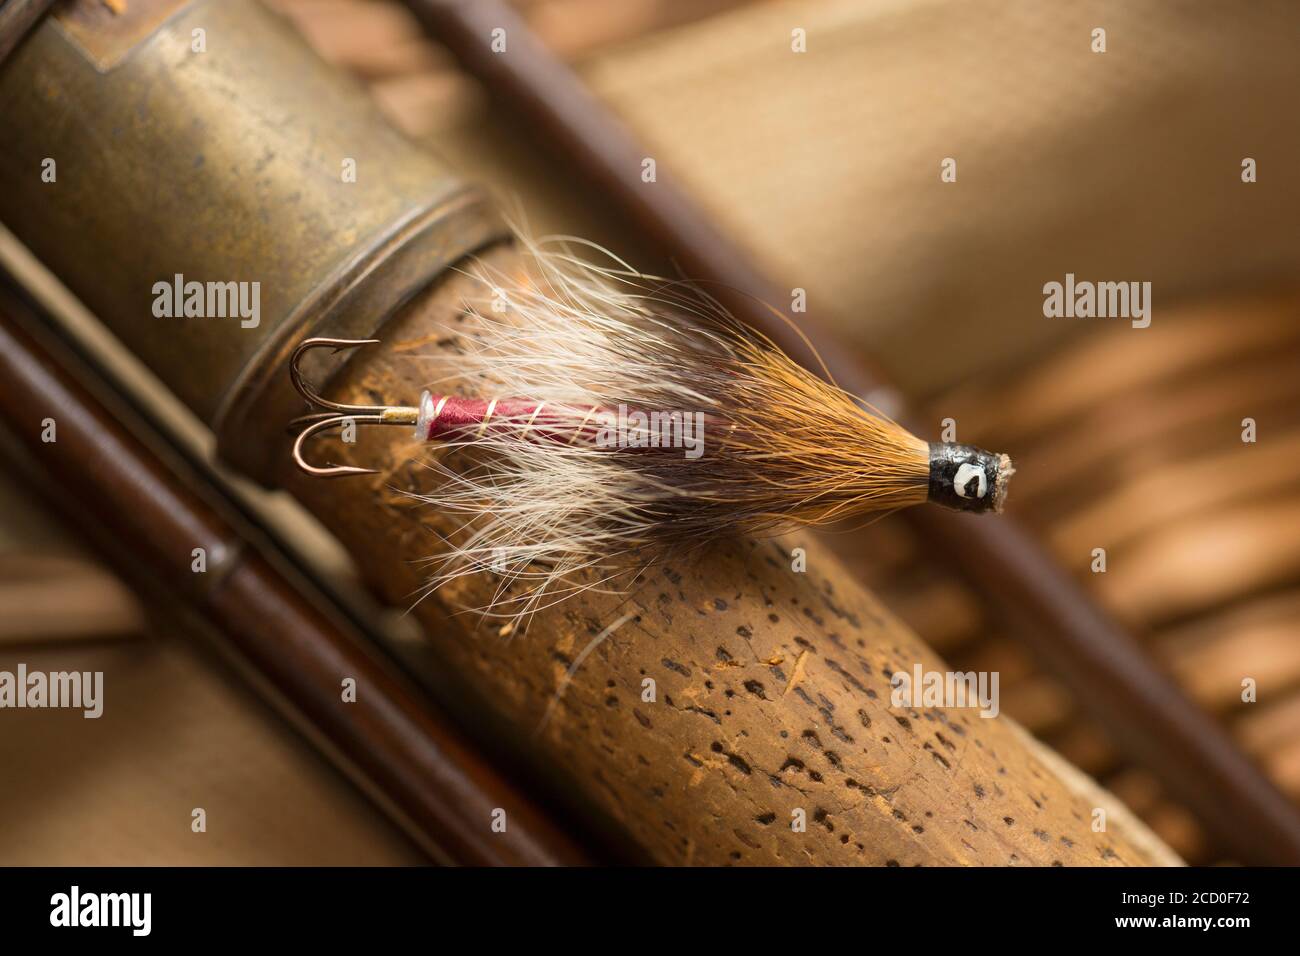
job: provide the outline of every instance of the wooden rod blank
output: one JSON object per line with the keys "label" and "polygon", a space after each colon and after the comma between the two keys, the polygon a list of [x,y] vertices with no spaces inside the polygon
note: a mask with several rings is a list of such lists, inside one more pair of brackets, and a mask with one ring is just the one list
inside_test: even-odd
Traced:
{"label": "wooden rod blank", "polygon": [[[589,858],[524,795],[499,775],[375,649],[325,596],[283,571],[285,558],[267,542],[252,543],[242,531],[235,509],[214,485],[184,463],[138,420],[127,427],[87,387],[88,369],[70,370],[48,333],[37,334],[32,308],[6,288],[0,288],[0,423],[42,473],[41,487],[78,529],[93,535],[141,579],[147,579],[216,626],[224,649],[254,677],[254,685],[283,710],[436,861],[478,865],[545,865],[583,863]],[[193,573],[191,551],[201,546],[207,555],[206,573]],[[357,703],[342,703],[342,680],[356,679]],[[41,441],[42,420],[55,419],[57,442]],[[506,810],[507,832],[492,832],[494,809]]]}

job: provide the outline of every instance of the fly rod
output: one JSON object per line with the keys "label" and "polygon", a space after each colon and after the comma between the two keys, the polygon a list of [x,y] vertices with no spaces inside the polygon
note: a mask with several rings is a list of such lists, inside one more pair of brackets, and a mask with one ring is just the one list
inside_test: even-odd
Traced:
{"label": "fly rod", "polygon": [[[36,308],[4,278],[0,285],[0,425],[25,452],[42,485],[77,528],[137,572],[133,584],[164,584],[166,593],[210,624],[223,654],[367,795],[437,862],[481,865],[548,865],[584,863],[590,858],[527,797],[483,759],[454,728],[347,624],[347,615],[320,592],[283,572],[285,556],[276,554],[263,535],[243,532],[236,506],[173,450],[138,417],[124,425],[88,385],[95,377],[34,317]],[[197,543],[213,558],[206,574],[193,574],[185,556]],[[37,424],[53,414],[59,426],[57,442],[42,443]],[[495,808],[505,808],[512,823],[506,833],[492,833],[489,822]],[[355,705],[340,701],[342,679],[353,678],[360,689]]]}
{"label": "fly rod", "polygon": [[[337,536],[377,594],[422,624],[451,708],[592,809],[652,860],[664,863],[1133,863],[1154,859],[1129,827],[1098,835],[1082,823],[1096,799],[1048,771],[1013,723],[957,711],[906,715],[890,706],[890,674],[919,664],[942,669],[939,659],[881,606],[811,537],[788,543],[739,534],[699,535],[708,507],[744,528],[830,514],[868,501],[868,484],[815,486],[844,463],[817,472],[802,446],[818,431],[852,432],[839,452],[860,454],[878,439],[903,444],[913,475],[892,483],[889,505],[929,499],[929,443],[784,363],[803,346],[793,330],[736,334],[705,298],[668,302],[684,289],[633,275],[606,256],[595,274],[556,245],[554,279],[610,307],[582,310],[596,335],[566,335],[567,351],[528,343],[530,294],[565,301],[484,196],[386,126],[359,85],[313,56],[296,33],[252,0],[132,2],[111,31],[91,6],[78,3],[32,34],[0,72],[0,99],[16,121],[0,126],[0,217],[214,433],[225,461],[292,494]],[[460,610],[495,603],[501,582],[525,591],[547,577],[507,581],[526,568],[546,577],[567,561],[617,559],[618,541],[671,541],[677,524],[690,560],[660,559],[634,591],[604,592],[598,570],[572,568],[578,592],[535,614],[519,639]],[[460,479],[511,493],[520,520],[505,524],[499,574],[465,532],[446,552],[439,536],[458,534]],[[261,289],[257,315],[182,314],[150,297],[182,284],[180,276]],[[683,415],[678,445],[641,447],[640,414],[701,415],[707,452],[696,459]],[[308,466],[374,469],[354,480],[322,480],[294,465],[285,425],[310,408],[295,381],[319,402],[300,450]],[[368,425],[368,417],[407,419],[402,428],[359,427],[356,445],[308,446],[325,429]],[[778,429],[785,455],[766,468],[751,437],[756,428]],[[663,369],[677,349],[672,396],[652,394],[641,362]],[[49,156],[79,157],[52,188],[32,172]],[[643,492],[614,511],[582,511],[620,486]],[[588,416],[615,416],[612,448],[590,440]],[[194,54],[190,39],[197,28],[241,41]],[[961,479],[960,490],[983,502],[998,474]],[[632,351],[610,318],[653,331]],[[414,456],[406,429],[420,423],[422,405],[430,442]],[[436,565],[442,553],[469,555],[474,574]],[[963,822],[955,807],[976,786],[986,793]],[[503,311],[484,292],[495,269],[503,279]],[[527,365],[527,353],[561,356],[557,371]],[[322,340],[384,342],[335,354]],[[772,823],[807,810],[807,831]],[[682,493],[695,482],[710,482],[712,500]],[[449,573],[444,590],[423,601],[419,591]],[[709,334],[694,311],[715,314]],[[1069,836],[1046,844],[1035,831]],[[584,361],[586,347],[610,361]],[[558,386],[582,387],[566,401]]]}

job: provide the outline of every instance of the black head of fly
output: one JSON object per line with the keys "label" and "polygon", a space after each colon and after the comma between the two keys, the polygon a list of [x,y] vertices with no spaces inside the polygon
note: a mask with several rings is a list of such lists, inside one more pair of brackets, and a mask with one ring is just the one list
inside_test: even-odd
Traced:
{"label": "black head of fly", "polygon": [[928,500],[954,510],[973,512],[1000,512],[1006,497],[1008,479],[1014,471],[1008,456],[989,452],[971,445],[939,442],[929,444],[930,458]]}

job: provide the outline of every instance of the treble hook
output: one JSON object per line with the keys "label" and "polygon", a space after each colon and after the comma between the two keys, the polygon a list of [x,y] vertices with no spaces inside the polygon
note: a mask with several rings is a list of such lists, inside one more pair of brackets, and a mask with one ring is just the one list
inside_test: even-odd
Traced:
{"label": "treble hook", "polygon": [[336,403],[321,396],[305,378],[300,367],[303,356],[312,349],[329,347],[336,353],[343,350],[378,343],[377,339],[360,340],[317,337],[305,340],[297,346],[290,359],[290,378],[295,389],[308,403],[329,411],[310,414],[295,420],[293,424],[312,422],[299,433],[294,443],[292,453],[295,463],[303,472],[316,477],[328,478],[364,474],[375,474],[377,470],[353,466],[314,466],[305,459],[302,450],[306,441],[320,432],[352,422],[383,425],[415,425],[419,419],[419,409],[415,407],[378,405],[374,406]]}

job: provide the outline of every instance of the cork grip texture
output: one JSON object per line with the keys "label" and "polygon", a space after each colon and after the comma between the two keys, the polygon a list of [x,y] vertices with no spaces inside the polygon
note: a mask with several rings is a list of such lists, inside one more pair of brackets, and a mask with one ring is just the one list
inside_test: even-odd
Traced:
{"label": "cork grip texture", "polygon": [[[499,626],[455,609],[485,605],[500,582],[488,574],[464,579],[413,606],[444,672],[480,724],[532,758],[576,804],[600,816],[651,861],[664,864],[1109,865],[1163,863],[1162,854],[1110,799],[1057,774],[1006,716],[982,720],[977,709],[910,709],[890,707],[891,672],[947,669],[938,657],[850,578],[828,552],[802,535],[784,540],[722,540],[710,551],[656,568],[626,596],[588,592],[535,615],[525,634],[503,635]],[[356,444],[322,443],[316,458],[382,469],[375,477],[318,481],[285,466],[282,483],[341,538],[385,601],[407,608],[423,585],[420,563],[438,550],[438,508],[415,503],[405,491],[430,491],[419,448],[405,429],[359,429]],[[331,397],[346,402],[407,402],[440,373],[437,353],[455,354],[446,326],[471,336],[473,319],[458,314],[470,281],[452,271],[385,325],[382,345],[361,351],[334,384]],[[514,253],[502,245],[485,256],[507,269]],[[806,549],[806,572],[794,572],[790,548]],[[1094,809],[1107,809],[1107,832],[1093,832]],[[643,699],[646,678],[655,681],[654,701]],[[800,809],[806,818],[806,832],[791,827]],[[622,621],[584,657],[594,639]]]}

